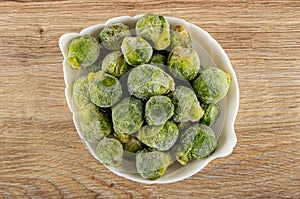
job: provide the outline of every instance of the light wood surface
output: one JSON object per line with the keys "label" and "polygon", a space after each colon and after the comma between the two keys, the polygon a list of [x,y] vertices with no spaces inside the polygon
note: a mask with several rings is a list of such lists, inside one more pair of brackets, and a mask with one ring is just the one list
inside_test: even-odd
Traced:
{"label": "light wood surface", "polygon": [[[0,198],[162,198],[279,198],[300,198],[300,1],[275,1],[254,1],[250,0],[238,1],[180,1],[125,1],[121,0],[85,1],[76,1],[62,0],[58,1],[34,0],[4,1],[0,0],[0,183]],[[214,160],[200,172],[186,180],[176,183],[160,185],[147,185],[134,182],[115,175],[95,160],[80,141],[72,121],[72,116],[65,101],[63,72],[61,63],[63,59],[58,46],[58,40],[61,35],[68,32],[78,32],[85,27],[105,22],[109,18],[124,15],[132,16],[148,12],[182,18],[201,27],[207,31],[220,43],[227,53],[236,72],[240,88],[240,107],[235,126],[238,142],[231,156]]]}

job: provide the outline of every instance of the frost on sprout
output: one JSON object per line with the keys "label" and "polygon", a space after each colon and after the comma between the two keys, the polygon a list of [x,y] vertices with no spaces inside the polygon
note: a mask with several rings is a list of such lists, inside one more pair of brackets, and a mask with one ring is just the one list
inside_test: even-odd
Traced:
{"label": "frost on sprout", "polygon": [[118,78],[122,77],[125,73],[131,69],[131,66],[127,64],[125,60],[124,59],[123,54],[119,51],[114,51],[110,53],[103,59],[101,70],[105,72],[114,76]]}
{"label": "frost on sprout", "polygon": [[150,125],[162,125],[173,116],[174,112],[174,106],[170,98],[166,96],[153,96],[146,102],[145,111],[145,116],[146,122]]}
{"label": "frost on sprout", "polygon": [[156,50],[162,50],[167,48],[170,44],[170,30],[168,21],[162,16],[154,14],[146,14],[137,21],[136,26],[136,31],[138,36],[142,37],[150,42]]}
{"label": "frost on sprout", "polygon": [[96,150],[98,158],[100,159],[102,163],[108,166],[118,167],[122,166],[123,162],[123,147],[122,145],[117,139],[113,138],[103,138],[99,143]]}
{"label": "frost on sprout", "polygon": [[139,174],[144,178],[150,180],[154,180],[162,176],[170,165],[172,164],[172,161],[171,156],[169,152],[163,152],[154,150],[150,150],[146,149],[137,153],[136,158],[136,167]]}
{"label": "frost on sprout", "polygon": [[125,60],[128,64],[132,66],[136,66],[141,64],[145,64],[146,63],[151,59],[153,51],[151,46],[147,41],[140,37],[126,37],[123,41],[121,47],[122,52],[124,56]]}
{"label": "frost on sprout", "polygon": [[193,80],[196,77],[200,70],[200,60],[197,53],[194,49],[189,48],[185,48],[178,46],[177,46],[173,48],[173,49],[170,53],[170,54],[168,58],[168,65],[171,73],[178,78],[183,79],[189,80]]}
{"label": "frost on sprout", "polygon": [[198,98],[207,103],[216,103],[218,102],[226,96],[231,82],[231,78],[229,74],[220,69],[216,67],[209,67],[211,68],[204,69],[200,71],[199,75],[192,83],[193,87]]}
{"label": "frost on sprout", "polygon": [[192,48],[192,44],[191,37],[189,33],[185,28],[183,25],[178,25],[173,28],[175,29],[171,31],[171,42],[173,47],[178,46],[180,46],[184,48]]}
{"label": "frost on sprout", "polygon": [[89,104],[79,109],[78,113],[80,122],[81,133],[83,137],[86,141],[93,142],[98,142],[103,138],[111,133],[112,129],[112,125],[111,120],[109,114],[106,113],[101,111],[98,107],[93,104]]}
{"label": "frost on sprout", "polygon": [[204,115],[203,116],[199,121],[199,123],[202,123],[207,125],[208,126],[213,126],[218,118],[220,114],[220,108],[219,104],[211,103],[205,104],[207,103],[202,103],[201,106],[202,107],[204,111]]}
{"label": "frost on sprout", "polygon": [[172,99],[173,103],[175,107],[174,114],[173,118],[175,122],[179,123],[191,121],[196,121],[200,119],[203,115],[204,113],[196,96],[192,89],[188,88],[184,86],[177,86],[174,92],[171,93],[170,96]]}
{"label": "frost on sprout", "polygon": [[112,109],[112,118],[114,131],[118,134],[125,134],[129,135],[134,133],[137,132],[142,125],[144,121],[143,114],[143,104],[141,100],[137,99],[134,97],[128,97],[123,100],[115,106]]}
{"label": "frost on sprout", "polygon": [[195,159],[201,160],[209,156],[215,150],[217,145],[217,141],[214,133],[212,129],[209,127],[203,124],[196,124],[186,130],[181,134],[180,138],[179,145],[176,152],[176,158],[179,163],[183,165],[186,165],[188,161]]}
{"label": "frost on sprout", "polygon": [[127,37],[131,36],[131,32],[129,27],[121,23],[116,23],[114,24],[110,24],[106,25],[103,29],[99,34],[100,43],[106,48],[110,50],[119,50],[121,46],[122,42],[125,37]]}
{"label": "frost on sprout", "polygon": [[130,72],[127,83],[129,92],[130,94],[135,96],[136,97],[144,100],[148,99],[152,96],[161,95],[169,93],[169,92],[174,90],[174,86],[175,84],[173,78],[161,69],[158,67],[153,65],[147,64],[143,65],[140,65],[136,67]]}
{"label": "frost on sprout", "polygon": [[90,102],[90,98],[89,94],[88,85],[87,76],[82,76],[76,80],[73,85],[72,94],[73,99],[75,103],[78,108],[83,107],[89,104]]}
{"label": "frost on sprout", "polygon": [[93,64],[97,59],[99,55],[100,51],[100,47],[98,42],[94,37],[87,35],[83,36],[80,36],[72,40],[69,45],[68,54],[68,59],[67,57],[68,62],[72,65],[74,69],[80,69],[81,67],[85,67]]}
{"label": "frost on sprout", "polygon": [[165,124],[156,126],[154,125],[147,125],[142,127],[139,132],[138,137],[144,144],[152,148],[159,149],[157,150],[164,151],[169,150],[175,143],[177,139],[178,135],[178,130],[177,125],[173,122],[168,120]]}
{"label": "frost on sprout", "polygon": [[122,95],[122,92],[121,85],[116,77],[113,76],[102,71],[98,71],[100,72],[92,73],[94,72],[90,73],[89,72],[88,79],[90,98],[93,103],[100,107],[110,107],[116,103],[117,102],[118,102]]}

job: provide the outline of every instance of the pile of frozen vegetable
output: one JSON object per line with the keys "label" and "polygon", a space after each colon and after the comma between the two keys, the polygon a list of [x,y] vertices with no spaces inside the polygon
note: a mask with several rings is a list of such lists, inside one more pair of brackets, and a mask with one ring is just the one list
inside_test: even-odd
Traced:
{"label": "pile of frozen vegetable", "polygon": [[220,107],[218,102],[225,97],[229,89],[231,79],[229,74],[216,67],[202,68],[198,53],[193,49],[191,36],[184,26],[179,24],[172,28],[163,16],[153,14],[147,14],[138,19],[134,28],[121,23],[110,24],[101,29],[97,38],[91,35],[78,36],[69,43],[68,61],[74,69],[86,70],[89,74],[78,77],[73,85],[72,97],[77,109],[80,122],[80,132],[86,141],[97,143],[97,154],[102,163],[108,166],[121,167],[125,160],[134,161],[138,173],[145,179],[154,180],[162,176],[170,165],[176,160],[182,165],[186,165],[190,161],[204,159],[213,153],[217,146],[217,142],[215,134],[211,127],[216,121],[220,114]]}

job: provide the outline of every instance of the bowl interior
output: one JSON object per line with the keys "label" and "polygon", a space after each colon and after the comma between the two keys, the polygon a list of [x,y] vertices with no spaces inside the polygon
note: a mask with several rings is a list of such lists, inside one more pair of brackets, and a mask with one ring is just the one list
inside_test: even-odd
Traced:
{"label": "bowl interior", "polygon": [[[166,17],[169,22],[171,27],[180,24],[184,25],[191,35],[193,44],[193,48],[197,51],[201,61],[201,67],[205,68],[210,67],[218,67],[230,74],[232,78],[232,83],[226,98],[220,101],[221,114],[213,127],[218,141],[217,149],[212,155],[202,160],[197,160],[191,161],[185,167],[176,162],[170,167],[169,167],[164,176],[154,181],[146,180],[137,174],[134,163],[125,160],[123,167],[118,169],[110,167],[106,167],[116,174],[137,182],[150,183],[167,183],[179,181],[189,177],[198,172],[213,159],[225,156],[230,154],[236,144],[236,136],[234,130],[234,122],[237,114],[239,102],[239,94],[237,80],[234,71],[226,54],[219,44],[206,32],[202,29],[181,19]],[[87,34],[95,36],[97,39],[99,31],[106,25],[104,24],[94,25],[83,30],[79,33],[71,33],[61,36],[59,43],[60,48],[64,57],[63,65],[64,75],[66,87],[65,92],[68,106],[73,114],[73,119],[77,132],[88,149],[95,158],[100,161],[96,154],[96,149],[97,143],[86,142],[81,135],[78,116],[76,107],[73,103],[72,96],[72,86],[74,82],[78,77],[88,73],[84,68],[77,71],[73,69],[66,59],[70,41],[78,36]],[[107,21],[106,24],[121,22],[133,28],[136,21],[142,15],[131,17],[126,16],[114,18]]]}

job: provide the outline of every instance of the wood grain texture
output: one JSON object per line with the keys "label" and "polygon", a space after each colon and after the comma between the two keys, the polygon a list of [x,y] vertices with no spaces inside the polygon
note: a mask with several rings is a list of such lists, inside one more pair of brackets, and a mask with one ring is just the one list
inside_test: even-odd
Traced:
{"label": "wood grain texture", "polygon": [[[169,1],[126,1],[122,0],[84,1],[55,0],[57,1],[33,0],[4,1],[0,0],[0,183],[0,198],[187,198],[276,198],[300,198],[300,0],[256,1],[251,0],[237,1],[190,0],[186,1],[177,0]],[[182,18],[201,27],[207,31],[220,43],[227,53],[237,74],[240,88],[240,107],[235,126],[238,139],[238,143],[231,155],[213,161],[199,173],[188,179],[180,182],[162,185],[147,185],[136,183],[114,175],[92,157],[81,142],[76,132],[65,100],[63,75],[61,62],[63,58],[58,47],[58,40],[61,35],[68,32],[78,32],[85,27],[105,22],[109,18],[122,15],[134,15],[148,12],[154,12],[164,15]]]}

